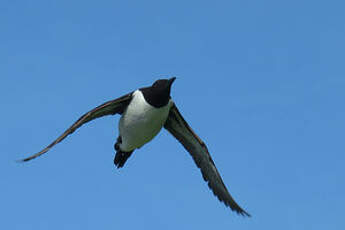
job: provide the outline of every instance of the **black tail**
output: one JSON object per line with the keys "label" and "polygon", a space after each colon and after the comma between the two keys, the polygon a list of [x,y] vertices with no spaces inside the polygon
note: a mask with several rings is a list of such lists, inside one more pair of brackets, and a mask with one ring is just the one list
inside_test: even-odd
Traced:
{"label": "black tail", "polygon": [[116,168],[122,168],[127,160],[131,155],[133,151],[129,152],[123,152],[120,150],[119,149],[116,153],[114,160],[114,164],[118,167]]}
{"label": "black tail", "polygon": [[114,147],[116,151],[116,154],[114,159],[114,163],[117,167],[118,168],[122,168],[127,160],[131,155],[133,152],[134,151],[126,152],[122,151],[119,147],[119,145],[122,141],[120,136],[119,136],[116,143],[115,143]]}

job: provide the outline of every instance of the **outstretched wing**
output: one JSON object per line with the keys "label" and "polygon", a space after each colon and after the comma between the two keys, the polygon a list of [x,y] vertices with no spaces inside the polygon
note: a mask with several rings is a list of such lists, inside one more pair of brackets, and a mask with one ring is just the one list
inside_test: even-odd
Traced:
{"label": "outstretched wing", "polygon": [[209,187],[222,203],[229,207],[234,211],[244,216],[251,216],[247,212],[242,209],[234,200],[228,191],[211,157],[205,144],[194,132],[184,119],[180,113],[175,105],[171,109],[167,120],[164,126],[184,147],[192,156],[196,164],[200,169],[202,173],[203,179],[207,182]]}
{"label": "outstretched wing", "polygon": [[73,132],[84,124],[94,119],[104,116],[108,115],[121,114],[129,103],[132,97],[132,92],[121,97],[107,102],[97,107],[86,113],[82,116],[70,127],[61,135],[49,145],[45,148],[39,152],[31,156],[21,160],[19,161],[28,161],[37,157],[45,153],[51,149],[54,146],[60,142]]}

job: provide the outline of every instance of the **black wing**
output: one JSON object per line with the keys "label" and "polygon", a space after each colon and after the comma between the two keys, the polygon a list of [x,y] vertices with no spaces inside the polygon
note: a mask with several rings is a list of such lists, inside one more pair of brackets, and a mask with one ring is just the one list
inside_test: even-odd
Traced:
{"label": "black wing", "polygon": [[242,209],[234,200],[228,191],[211,157],[205,144],[194,132],[184,119],[180,113],[175,105],[171,109],[167,120],[164,126],[184,147],[192,156],[196,164],[200,169],[202,173],[203,179],[207,182],[209,187],[218,198],[222,202],[233,210],[240,214],[244,216],[251,216],[247,212]]}
{"label": "black wing", "polygon": [[104,116],[108,115],[121,114],[129,103],[132,97],[132,93],[127,94],[121,97],[107,102],[97,107],[86,113],[82,116],[69,128],[61,135],[49,145],[45,148],[39,152],[31,156],[21,160],[19,161],[28,161],[37,157],[45,153],[51,149],[54,146],[60,142],[64,139],[69,135],[73,133],[76,129],[80,127],[84,124],[94,119]]}

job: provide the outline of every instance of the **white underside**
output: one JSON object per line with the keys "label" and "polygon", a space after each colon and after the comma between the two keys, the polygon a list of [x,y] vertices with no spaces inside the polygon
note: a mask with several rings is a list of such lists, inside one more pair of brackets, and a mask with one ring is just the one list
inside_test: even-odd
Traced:
{"label": "white underside", "polygon": [[122,139],[122,143],[120,145],[120,149],[127,152],[139,148],[154,138],[159,132],[163,126],[168,116],[171,107],[173,103],[170,99],[169,103],[165,106],[160,108],[156,108],[150,105],[146,102],[142,93],[137,89],[133,94],[132,100],[123,114],[119,122],[119,132]]}

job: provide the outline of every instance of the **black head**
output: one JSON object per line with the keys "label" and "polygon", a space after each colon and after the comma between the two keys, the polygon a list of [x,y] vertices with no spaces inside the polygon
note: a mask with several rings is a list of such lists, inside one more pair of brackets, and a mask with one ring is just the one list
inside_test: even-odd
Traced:
{"label": "black head", "polygon": [[174,81],[177,78],[175,77],[168,79],[160,79],[154,82],[152,86],[140,89],[142,92],[144,96],[146,101],[151,105],[158,108],[164,106],[169,102],[170,96],[171,86]]}

